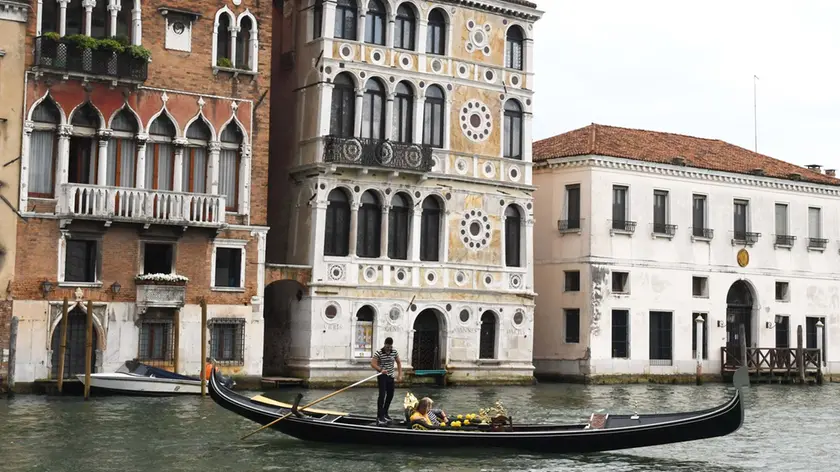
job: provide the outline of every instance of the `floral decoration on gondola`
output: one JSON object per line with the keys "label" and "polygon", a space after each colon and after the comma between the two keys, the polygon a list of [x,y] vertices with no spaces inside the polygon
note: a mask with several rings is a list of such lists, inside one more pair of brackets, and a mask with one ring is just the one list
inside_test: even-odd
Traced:
{"label": "floral decoration on gondola", "polygon": [[[504,431],[508,425],[512,425],[511,420],[506,408],[500,401],[496,401],[493,406],[486,408],[481,408],[478,413],[459,414],[451,416],[448,423],[442,419],[439,420],[436,429],[455,430],[490,431]],[[406,421],[410,423],[410,418],[419,404],[418,400],[414,395],[408,392],[404,400],[404,405],[406,416]],[[412,429],[429,429],[418,425],[413,425]]]}

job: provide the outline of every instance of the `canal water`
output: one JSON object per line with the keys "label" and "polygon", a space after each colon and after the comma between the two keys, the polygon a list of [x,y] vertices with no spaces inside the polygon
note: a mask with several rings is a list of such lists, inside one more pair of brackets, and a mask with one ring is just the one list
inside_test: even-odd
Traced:
{"label": "canal water", "polygon": [[[320,472],[415,471],[694,471],[714,472],[751,471],[820,471],[839,470],[837,451],[840,447],[840,384],[821,386],[753,386],[745,391],[746,414],[744,427],[730,436],[696,442],[579,456],[561,456],[474,451],[392,450],[387,448],[334,446],[306,443],[267,429],[243,441],[238,439],[258,426],[216,405],[209,397],[171,398],[93,397],[87,403],[78,398],[19,395],[11,400],[0,400],[0,471],[88,472],[117,471],[121,472],[312,471]],[[416,397],[428,395],[450,413],[468,413],[501,399],[516,422],[582,422],[595,410],[604,408],[613,413],[679,411],[701,409],[722,403],[730,394],[723,385],[691,386],[635,385],[619,386],[592,386],[557,384],[543,384],[531,387],[413,388]],[[328,400],[319,407],[369,414],[375,413],[376,390],[359,387]],[[275,390],[266,395],[276,399],[291,400],[297,390]],[[406,389],[397,389],[392,416],[400,410]],[[305,391],[303,402],[321,397],[329,391]]]}

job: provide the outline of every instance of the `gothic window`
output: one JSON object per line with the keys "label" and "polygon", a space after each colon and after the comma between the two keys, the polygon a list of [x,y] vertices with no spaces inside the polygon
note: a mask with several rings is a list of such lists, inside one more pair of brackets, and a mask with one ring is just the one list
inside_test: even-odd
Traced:
{"label": "gothic window", "polygon": [[363,138],[369,138],[379,140],[384,139],[385,119],[385,86],[376,78],[368,80],[364,94],[362,117],[362,127],[361,134]]}
{"label": "gothic window", "polygon": [[98,166],[98,158],[96,134],[97,130],[102,128],[102,121],[98,113],[90,103],[86,102],[75,110],[71,115],[72,133],[69,141],[68,160],[68,183],[91,184],[96,183],[96,174]]}
{"label": "gothic window", "polygon": [[112,133],[108,146],[108,158],[106,184],[111,186],[132,188],[136,186],[136,146],[135,137],[138,132],[137,120],[127,108],[123,108],[113,118],[110,126]]}
{"label": "gothic window", "polygon": [[396,88],[396,93],[394,102],[393,119],[394,130],[393,135],[393,140],[398,142],[409,143],[413,142],[413,104],[414,98],[412,90],[405,82],[400,82]]}
{"label": "gothic window", "polygon": [[167,114],[161,113],[152,123],[149,129],[149,141],[146,147],[145,168],[145,188],[156,190],[172,190],[174,175],[174,151],[173,142],[176,136],[176,127]]}
{"label": "gothic window", "polygon": [[132,11],[134,10],[134,0],[120,0],[120,9],[117,14],[117,30],[116,28],[115,36],[128,39],[132,38],[134,32]]}
{"label": "gothic window", "polygon": [[348,73],[342,73],[335,77],[332,95],[330,125],[330,134],[334,136],[346,138],[353,137],[354,133],[355,105],[355,89],[353,80]]}
{"label": "gothic window", "polygon": [[516,206],[510,205],[505,211],[505,224],[504,229],[505,241],[505,265],[508,267],[521,267],[521,250],[522,218],[519,210]]}
{"label": "gothic window", "polygon": [[240,19],[239,31],[236,38],[236,68],[243,70],[253,70],[252,61],[252,34],[255,34],[255,27],[254,23],[250,17],[245,16]]}
{"label": "gothic window", "polygon": [[496,351],[496,316],[493,312],[487,311],[481,315],[481,321],[479,351],[479,359],[494,359]]}
{"label": "gothic window", "polygon": [[510,69],[523,70],[523,52],[524,34],[521,28],[517,26],[513,26],[507,31],[506,41],[505,62],[505,66]]}
{"label": "gothic window", "polygon": [[430,12],[428,19],[426,52],[429,54],[440,55],[446,55],[446,17],[441,9],[437,8]]}
{"label": "gothic window", "polygon": [[61,120],[61,114],[55,103],[48,97],[38,105],[32,113],[33,131],[30,138],[29,161],[29,184],[28,193],[30,197],[52,198],[54,193],[54,186],[57,140],[57,130]]}
{"label": "gothic window", "polygon": [[346,192],[341,189],[333,189],[328,196],[328,204],[326,214],[324,253],[325,256],[345,256],[349,255],[349,245],[350,223],[351,212],[349,200]]}
{"label": "gothic window", "polygon": [[400,49],[415,50],[415,29],[416,21],[413,9],[408,4],[404,3],[397,9],[395,28],[395,36],[394,47]]}
{"label": "gothic window", "polygon": [[440,261],[440,242],[442,209],[437,197],[429,196],[423,202],[422,207],[420,241],[420,257],[421,261]]}
{"label": "gothic window", "polygon": [[182,184],[182,191],[192,193],[207,193],[206,185],[208,165],[208,146],[212,138],[210,129],[204,120],[198,117],[187,129],[186,137],[189,144],[183,151]]}
{"label": "gothic window", "polygon": [[365,258],[378,258],[381,254],[381,221],[382,213],[380,200],[374,192],[370,191],[366,191],[362,196],[361,203],[358,213],[357,244],[357,256]]}
{"label": "gothic window", "polygon": [[408,260],[408,247],[410,227],[409,218],[409,211],[411,207],[410,200],[404,193],[397,193],[393,197],[389,214],[389,224],[388,257],[392,259],[404,260]]}
{"label": "gothic window", "polygon": [[236,122],[231,121],[223,130],[220,136],[221,146],[219,168],[219,193],[226,197],[226,210],[235,212],[238,211],[239,197],[240,166],[241,162],[241,152],[243,141],[243,134]]}
{"label": "gothic window", "polygon": [[386,10],[383,4],[380,0],[368,0],[368,9],[366,15],[365,38],[365,42],[371,44],[385,45]]}
{"label": "gothic window", "polygon": [[91,27],[90,36],[97,38],[105,38],[111,36],[109,33],[110,25],[110,12],[107,7],[110,0],[96,0],[91,13]]}
{"label": "gothic window", "polygon": [[216,67],[227,68],[256,72],[257,68],[258,38],[258,26],[255,18],[247,11],[240,14],[238,18],[234,17],[233,13],[225,7],[217,12],[214,25],[214,52],[212,65]]}
{"label": "gothic window", "polygon": [[335,26],[334,37],[337,39],[344,39],[353,41],[357,40],[357,18],[358,10],[356,0],[338,0],[336,5]]}
{"label": "gothic window", "polygon": [[[116,0],[115,4],[120,8],[115,12],[116,20],[115,24],[116,29],[112,28],[112,20],[111,0],[96,0],[93,4],[89,14],[82,0],[72,0],[67,3],[65,11],[64,23],[61,22],[61,2],[53,0],[44,0],[37,5],[40,12],[39,22],[41,35],[50,32],[61,33],[63,27],[65,36],[76,35],[88,35],[92,37],[101,39],[111,37],[117,37],[126,43],[130,43],[134,34],[133,21],[134,0]],[[90,30],[86,29],[89,20]]]}
{"label": "gothic window", "polygon": [[427,89],[424,107],[423,136],[423,144],[438,148],[443,148],[444,124],[444,92],[438,85],[432,85]]}
{"label": "gothic window", "polygon": [[505,103],[504,114],[504,133],[503,156],[507,158],[522,160],[522,152],[523,114],[521,105],[516,100],[509,100]]}

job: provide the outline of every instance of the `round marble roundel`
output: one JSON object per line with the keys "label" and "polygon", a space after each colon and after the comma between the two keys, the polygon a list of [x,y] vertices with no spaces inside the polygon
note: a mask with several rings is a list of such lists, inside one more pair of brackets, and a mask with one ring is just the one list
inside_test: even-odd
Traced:
{"label": "round marble roundel", "polygon": [[491,224],[487,215],[481,210],[473,209],[466,213],[460,223],[460,237],[465,246],[471,249],[479,250],[488,246],[491,239]]}
{"label": "round marble roundel", "polygon": [[492,115],[489,107],[480,101],[476,100],[470,100],[463,105],[460,110],[460,127],[463,133],[471,140],[475,142],[481,142],[486,140],[491,134],[493,127]]}
{"label": "round marble roundel", "polygon": [[489,56],[491,52],[490,42],[490,38],[492,27],[489,23],[482,25],[477,24],[473,19],[468,20],[466,25],[468,32],[468,39],[465,45],[465,48],[467,52],[471,53],[475,51],[481,51],[484,55]]}

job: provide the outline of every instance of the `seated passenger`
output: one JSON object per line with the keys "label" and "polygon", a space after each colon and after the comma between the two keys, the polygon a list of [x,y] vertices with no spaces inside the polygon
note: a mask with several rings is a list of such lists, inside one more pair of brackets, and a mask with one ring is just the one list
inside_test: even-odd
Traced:
{"label": "seated passenger", "polygon": [[431,418],[430,417],[431,407],[433,403],[431,399],[427,397],[423,397],[419,402],[416,408],[410,418],[410,424],[413,429],[429,429],[435,426]]}

